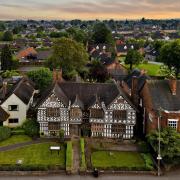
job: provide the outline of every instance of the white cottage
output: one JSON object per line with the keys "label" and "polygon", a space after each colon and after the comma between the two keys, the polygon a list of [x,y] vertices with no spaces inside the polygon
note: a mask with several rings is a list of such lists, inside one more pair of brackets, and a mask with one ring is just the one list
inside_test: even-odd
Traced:
{"label": "white cottage", "polygon": [[16,127],[21,126],[26,119],[27,117],[27,112],[29,108],[33,101],[33,98],[35,91],[33,83],[29,80],[25,78],[20,79],[15,85],[11,85],[5,82],[4,81],[3,86],[1,90],[0,89],[0,94],[1,104],[0,102],[1,111],[0,113],[4,112],[4,116],[3,117],[0,121],[3,122],[3,126],[14,127]]}

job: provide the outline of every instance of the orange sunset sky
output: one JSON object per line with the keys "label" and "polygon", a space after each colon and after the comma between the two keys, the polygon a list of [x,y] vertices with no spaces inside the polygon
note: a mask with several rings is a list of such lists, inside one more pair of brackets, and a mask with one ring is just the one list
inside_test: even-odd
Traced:
{"label": "orange sunset sky", "polygon": [[112,19],[110,18],[119,19],[138,19],[143,17],[148,18],[158,19],[165,18],[180,18],[180,0],[0,0],[0,20],[27,19]]}

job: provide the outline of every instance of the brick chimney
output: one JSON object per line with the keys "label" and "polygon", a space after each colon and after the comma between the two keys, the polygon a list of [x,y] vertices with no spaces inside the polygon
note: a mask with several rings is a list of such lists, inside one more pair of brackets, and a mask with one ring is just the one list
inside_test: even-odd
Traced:
{"label": "brick chimney", "polygon": [[131,98],[134,104],[137,106],[139,105],[139,101],[138,90],[138,77],[134,76],[133,75],[132,80],[131,94]]}
{"label": "brick chimney", "polygon": [[172,95],[176,95],[177,87],[177,82],[176,78],[172,77],[169,79],[169,86],[172,93]]}
{"label": "brick chimney", "polygon": [[62,74],[62,69],[54,69],[53,72],[53,81],[56,82],[62,82],[63,81]]}
{"label": "brick chimney", "polygon": [[7,82],[5,81],[4,80],[2,89],[3,91],[3,97],[5,97],[7,93]]}

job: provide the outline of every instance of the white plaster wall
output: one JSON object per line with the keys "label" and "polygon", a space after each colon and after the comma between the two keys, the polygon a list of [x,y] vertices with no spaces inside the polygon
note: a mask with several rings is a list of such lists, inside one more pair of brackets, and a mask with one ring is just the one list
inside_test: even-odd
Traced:
{"label": "white plaster wall", "polygon": [[[17,118],[19,119],[19,123],[17,123],[9,124],[8,118],[8,120],[3,122],[3,126],[14,127],[21,126],[26,119],[26,117],[28,106],[21,101],[15,94],[12,94],[1,106],[4,110],[10,114],[10,119],[13,118]],[[17,105],[19,106],[19,110],[17,111],[9,111],[8,108],[9,105]]]}

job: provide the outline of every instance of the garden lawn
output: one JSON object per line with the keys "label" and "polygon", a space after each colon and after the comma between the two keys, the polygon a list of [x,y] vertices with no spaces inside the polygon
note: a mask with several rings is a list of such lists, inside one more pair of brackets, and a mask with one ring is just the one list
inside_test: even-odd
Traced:
{"label": "garden lawn", "polygon": [[[153,64],[147,63],[148,64],[143,64],[135,65],[134,64],[133,69],[137,68],[141,70],[143,69],[146,70],[148,75],[151,76],[163,76],[159,74],[161,73],[159,73],[161,65],[157,64]],[[126,65],[124,64],[125,67],[129,69],[129,65]]]}
{"label": "garden lawn", "polygon": [[9,138],[5,140],[0,142],[0,147],[5,146],[12,145],[16,144],[21,143],[32,141],[32,140],[29,136],[23,135],[14,135]]}
{"label": "garden lawn", "polygon": [[93,152],[91,156],[91,162],[93,167],[105,169],[111,169],[126,168],[130,168],[128,169],[135,168],[139,168],[137,169],[145,168],[145,163],[141,155],[137,152],[123,152],[111,151],[113,152],[107,151],[95,151],[97,152]]}
{"label": "garden lawn", "polygon": [[64,169],[65,166],[65,149],[64,145],[60,145],[61,149],[59,153],[59,156],[57,151],[51,153],[49,149],[50,147],[55,145],[56,146],[60,144],[54,143],[43,143],[41,144],[37,144],[26,146],[22,148],[14,149],[16,150],[0,152],[0,165],[15,165],[17,160],[23,160],[23,165],[51,165],[57,165]]}

